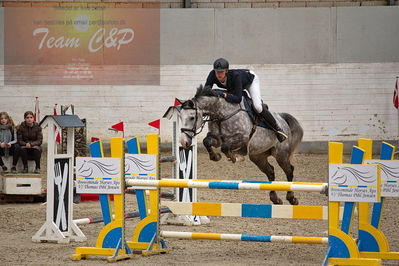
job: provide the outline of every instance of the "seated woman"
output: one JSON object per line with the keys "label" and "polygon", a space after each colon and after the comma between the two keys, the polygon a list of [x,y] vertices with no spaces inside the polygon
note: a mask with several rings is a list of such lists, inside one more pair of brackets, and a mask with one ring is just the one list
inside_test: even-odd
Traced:
{"label": "seated woman", "polygon": [[24,115],[24,119],[25,121],[21,123],[17,131],[17,135],[18,143],[20,146],[20,155],[24,166],[23,173],[28,173],[28,155],[35,160],[36,166],[35,173],[40,173],[40,169],[41,149],[42,141],[43,139],[42,130],[38,123],[34,122],[34,117],[33,112],[27,111]]}
{"label": "seated woman", "polygon": [[9,115],[5,112],[0,112],[0,165],[3,171],[7,171],[8,170],[3,161],[1,157],[2,156],[8,157],[9,155],[13,155],[13,159],[12,163],[11,172],[16,173],[16,166],[18,161],[19,155],[19,146],[17,143],[17,135],[15,126],[13,121]]}

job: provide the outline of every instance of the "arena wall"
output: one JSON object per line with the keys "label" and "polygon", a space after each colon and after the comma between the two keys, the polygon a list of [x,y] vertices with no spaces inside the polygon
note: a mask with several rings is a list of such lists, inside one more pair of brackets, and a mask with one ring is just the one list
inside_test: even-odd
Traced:
{"label": "arena wall", "polygon": [[[272,110],[278,112],[289,112],[298,118],[305,130],[304,140],[310,142],[333,140],[354,140],[360,137],[367,137],[375,139],[397,139],[398,115],[392,104],[395,77],[399,75],[399,7],[373,7],[345,8],[244,9],[161,9],[161,86],[107,86],[101,85],[65,86],[0,86],[1,109],[9,112],[16,121],[21,121],[23,112],[34,107],[34,96],[39,96],[42,115],[51,114],[54,103],[61,105],[74,104],[77,115],[88,120],[88,135],[107,138],[115,134],[107,130],[111,125],[120,121],[125,121],[126,136],[143,135],[153,131],[147,126],[147,122],[160,118],[175,98],[187,99],[192,97],[197,86],[204,82],[214,59],[221,56],[229,59],[233,68],[251,68],[260,76],[263,98]],[[169,121],[162,121],[162,137],[166,142],[171,140],[171,127]]]}

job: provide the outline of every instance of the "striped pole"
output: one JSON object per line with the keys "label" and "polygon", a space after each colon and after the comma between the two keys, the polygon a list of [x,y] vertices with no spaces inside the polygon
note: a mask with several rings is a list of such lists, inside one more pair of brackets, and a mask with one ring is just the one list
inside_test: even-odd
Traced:
{"label": "striped pole", "polygon": [[231,234],[209,233],[187,232],[165,231],[161,231],[161,237],[168,238],[190,239],[197,240],[222,240],[239,241],[262,242],[278,242],[282,243],[305,244],[328,244],[328,237],[317,237],[295,236],[283,236],[263,235],[241,234]]}
{"label": "striped pole", "polygon": [[[178,215],[214,216],[229,217],[265,218],[303,219],[310,220],[328,220],[328,207],[326,206],[287,205],[257,204],[226,203],[198,202],[191,203],[189,202],[176,202],[164,201],[161,205],[168,207],[173,214]],[[340,219],[342,219],[343,209],[341,206],[340,211]]]}
{"label": "striped pole", "polygon": [[316,185],[306,184],[278,183],[247,183],[225,182],[208,182],[204,181],[168,180],[126,180],[126,184],[130,186],[162,187],[196,188],[221,189],[246,190],[258,190],[291,191],[314,192],[325,192],[328,186],[323,184],[323,185],[318,184]]}
{"label": "striped pole", "polygon": [[[104,221],[104,220],[102,216],[97,216],[99,217],[92,217],[77,219],[73,220],[73,222],[77,225],[88,224],[95,223],[99,223]],[[138,211],[136,212],[129,212],[124,214],[124,217],[127,218],[135,218],[140,216]],[[159,210],[160,214],[166,213],[170,213],[171,211],[167,208],[162,208]],[[113,214],[112,216],[113,220],[115,217]]]}
{"label": "striped pole", "polygon": [[[320,182],[321,183],[315,182],[298,182],[280,181],[276,181],[256,180],[228,180],[208,179],[196,179],[196,181],[207,182],[220,182],[239,183],[252,183],[259,184],[257,183],[266,184],[289,184],[308,185],[323,185],[328,186],[328,183],[324,183]],[[176,179],[172,179],[164,178],[162,180],[169,181],[173,181]]]}

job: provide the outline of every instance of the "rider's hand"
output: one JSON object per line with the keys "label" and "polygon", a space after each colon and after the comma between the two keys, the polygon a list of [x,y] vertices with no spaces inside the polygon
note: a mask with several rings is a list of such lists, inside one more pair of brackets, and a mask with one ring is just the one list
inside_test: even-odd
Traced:
{"label": "rider's hand", "polygon": [[220,97],[224,97],[222,98],[226,97],[224,95],[226,94],[221,90],[216,90],[218,89],[214,90],[214,93]]}

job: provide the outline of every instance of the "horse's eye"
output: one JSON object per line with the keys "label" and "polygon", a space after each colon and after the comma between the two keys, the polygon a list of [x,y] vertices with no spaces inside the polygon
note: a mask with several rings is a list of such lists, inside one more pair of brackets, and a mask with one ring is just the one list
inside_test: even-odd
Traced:
{"label": "horse's eye", "polygon": [[196,119],[194,117],[190,117],[190,121],[194,121]]}

